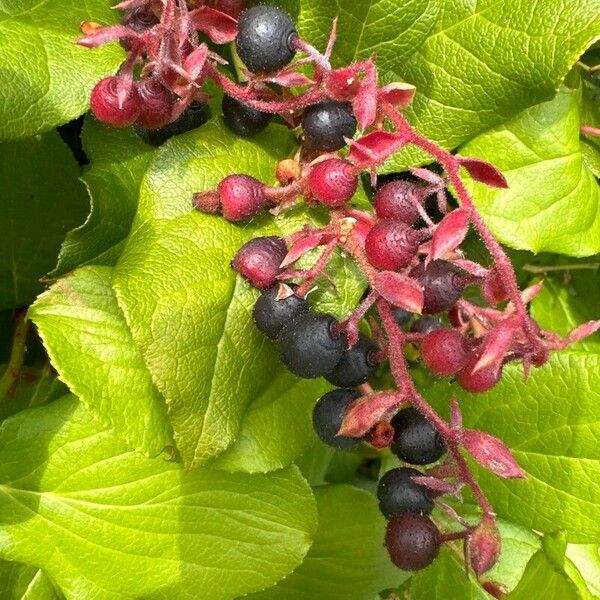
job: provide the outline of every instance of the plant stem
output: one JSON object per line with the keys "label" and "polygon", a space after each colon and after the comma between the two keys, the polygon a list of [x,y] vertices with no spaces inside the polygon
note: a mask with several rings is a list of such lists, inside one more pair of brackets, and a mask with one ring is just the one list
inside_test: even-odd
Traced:
{"label": "plant stem", "polygon": [[29,323],[27,319],[27,312],[25,308],[16,314],[15,321],[15,328],[13,336],[12,350],[6,370],[0,380],[0,403],[4,400],[19,377],[23,363],[25,351],[25,346]]}
{"label": "plant stem", "polygon": [[551,265],[546,266],[527,264],[522,267],[523,270],[534,274],[543,274],[549,272],[580,270],[595,270],[600,268],[600,263],[581,263],[579,264]]}

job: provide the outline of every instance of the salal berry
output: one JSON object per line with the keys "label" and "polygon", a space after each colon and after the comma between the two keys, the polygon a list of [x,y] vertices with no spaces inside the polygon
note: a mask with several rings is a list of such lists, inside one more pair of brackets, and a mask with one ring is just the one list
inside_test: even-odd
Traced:
{"label": "salal berry", "polygon": [[481,356],[479,352],[473,352],[465,367],[459,372],[456,377],[457,381],[462,388],[473,393],[479,393],[487,391],[495,386],[500,380],[502,373],[502,366],[498,369],[496,365],[489,365],[475,372],[474,369]]}
{"label": "salal berry", "polygon": [[398,324],[402,326],[406,325],[410,322],[413,317],[413,313],[401,308],[393,308],[393,314],[395,319]]}
{"label": "salal berry", "polygon": [[272,119],[272,114],[260,111],[230,96],[224,95],[222,102],[222,110],[225,123],[230,130],[241,137],[249,138],[255,136],[266,128]]}
{"label": "salal berry", "polygon": [[358,445],[361,441],[360,439],[337,435],[349,405],[361,395],[353,389],[342,389],[333,390],[327,393],[318,400],[314,408],[312,417],[314,430],[318,436],[325,444],[338,449],[349,449]]}
{"label": "salal berry", "polygon": [[357,342],[350,350],[345,350],[340,361],[331,373],[325,376],[330,383],[339,387],[351,387],[359,385],[366,382],[373,374],[377,366],[376,355],[378,349],[374,342],[367,336],[361,333]]}
{"label": "salal berry", "polygon": [[433,374],[440,376],[449,376],[456,373],[465,367],[471,354],[468,340],[458,330],[446,328],[441,328],[428,333],[421,342],[421,354],[423,361]]}
{"label": "salal berry", "polygon": [[423,465],[437,461],[446,451],[446,446],[440,434],[429,422],[426,418],[413,407],[409,407],[400,411],[392,420],[395,431],[394,441],[391,447],[392,452],[402,460],[410,464]]}
{"label": "salal berry", "polygon": [[391,221],[380,221],[371,228],[365,240],[365,250],[368,258],[372,265],[379,269],[386,270],[396,270],[408,265],[416,255],[421,238],[420,234],[402,221],[393,220]]}
{"label": "salal berry", "polygon": [[384,185],[378,189],[374,197],[373,202],[374,208],[377,215],[380,219],[391,220],[400,220],[409,225],[413,225],[418,220],[420,216],[417,206],[423,204],[423,196],[422,192],[423,188],[416,183],[404,180],[394,180]]}
{"label": "salal berry", "polygon": [[443,323],[439,318],[427,315],[419,318],[410,326],[410,332],[426,334],[437,329],[444,327]]}
{"label": "salal berry", "polygon": [[[160,21],[150,6],[144,6],[132,10],[126,13],[121,20],[122,24],[135,31],[141,33],[149,29],[158,23]],[[130,44],[126,44],[127,47]]]}
{"label": "salal berry", "polygon": [[327,100],[308,107],[303,111],[302,122],[303,133],[308,144],[312,149],[324,152],[330,152],[341,149],[346,143],[344,138],[352,138],[356,130],[357,123],[349,103],[339,102],[332,100]]}
{"label": "salal berry", "polygon": [[137,85],[141,103],[139,114],[135,123],[147,129],[155,129],[165,125],[169,121],[174,100],[171,92],[164,87],[161,83],[154,79],[150,78],[144,78]]}
{"label": "salal berry", "polygon": [[393,563],[402,570],[413,571],[419,570],[429,566],[438,555],[441,542],[441,536],[438,528],[427,516],[411,513],[405,513],[394,517],[387,524],[385,539],[386,547]]}
{"label": "salal berry", "polygon": [[[294,292],[294,288],[290,286],[275,285],[262,293],[255,304],[253,311],[253,319],[258,330],[271,339],[275,339],[283,327],[288,324],[299,315],[308,311],[309,307],[307,300],[298,296]],[[288,293],[281,293],[286,291],[286,288]]]}
{"label": "salal berry", "polygon": [[308,185],[313,196],[322,203],[331,207],[340,207],[350,200],[356,192],[358,185],[358,176],[353,165],[344,159],[334,158],[330,158],[322,161],[314,165],[311,170],[308,177]]}
{"label": "salal berry", "polygon": [[[135,122],[139,114],[141,106],[140,98],[136,87],[133,83],[124,81],[117,76],[109,76],[99,81],[92,91],[90,101],[92,113],[101,122],[111,126],[121,128],[130,126]],[[119,92],[122,88],[128,91],[123,98],[119,98]]]}
{"label": "salal berry", "polygon": [[340,332],[337,321],[331,315],[319,313],[306,313],[298,316],[281,330],[277,337],[279,351],[282,361],[292,373],[305,378],[316,378],[332,372],[339,362],[343,354],[347,344],[345,335]]}
{"label": "salal berry", "polygon": [[462,295],[466,285],[466,278],[451,264],[442,260],[434,260],[426,268],[421,264],[411,271],[411,275],[417,279],[423,287],[424,300],[423,311],[424,314],[432,314],[446,311],[453,307]]}
{"label": "salal berry", "polygon": [[385,473],[378,483],[377,494],[380,510],[387,519],[391,519],[395,515],[410,512],[428,514],[433,510],[434,504],[427,488],[414,482],[411,478],[417,476],[424,476],[421,472],[411,468],[404,467],[393,469]]}
{"label": "salal berry", "polygon": [[230,221],[236,222],[248,220],[257,214],[267,203],[264,191],[264,184],[255,178],[247,175],[239,174],[228,176],[221,181],[217,188],[219,196],[222,213],[225,218]]}
{"label": "salal berry", "polygon": [[293,42],[298,35],[292,18],[285,12],[277,8],[269,6],[257,6],[246,10],[240,16],[238,22],[238,33],[236,39],[236,47],[238,55],[246,67],[253,73],[271,73],[279,70],[286,66],[293,58],[295,54]]}
{"label": "salal berry", "polygon": [[239,249],[232,262],[232,267],[243,276],[255,287],[261,289],[266,289],[274,285],[277,277],[282,271],[280,265],[287,253],[287,247],[283,239],[275,236],[266,236],[251,239]]}

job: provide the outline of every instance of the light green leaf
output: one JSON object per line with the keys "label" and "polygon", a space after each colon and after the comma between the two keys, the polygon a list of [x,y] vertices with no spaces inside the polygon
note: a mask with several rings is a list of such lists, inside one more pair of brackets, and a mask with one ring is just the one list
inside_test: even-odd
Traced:
{"label": "light green leaf", "polygon": [[466,427],[480,429],[499,437],[509,446],[526,475],[524,480],[504,480],[474,465],[478,480],[499,516],[530,529],[548,533],[563,528],[569,541],[577,543],[591,542],[600,538],[600,483],[597,476],[600,465],[600,451],[597,441],[600,431],[600,355],[571,351],[556,354],[542,369],[534,369],[525,382],[521,366],[512,365],[505,368],[502,381],[492,390],[484,394],[472,395],[446,383],[440,383],[428,391],[428,398],[446,410],[451,395],[456,395],[461,405]]}
{"label": "light green leaf", "polygon": [[149,455],[157,455],[173,442],[164,401],[152,382],[141,355],[132,338],[111,287],[112,270],[108,267],[84,267],[60,280],[38,298],[30,310],[30,317],[36,325],[52,362],[60,377],[93,412],[98,419],[135,448]]}
{"label": "light green leaf", "polygon": [[[531,304],[532,317],[544,328],[564,335],[583,322],[590,320],[600,319],[600,307],[597,300],[600,295],[600,273],[596,270],[586,270],[580,271],[574,270],[567,273],[563,271],[560,275],[545,278],[542,290],[538,296]],[[572,349],[586,350],[590,352],[600,352],[600,334],[597,333],[571,346]]]}
{"label": "light green leaf", "polygon": [[532,107],[508,122],[474,139],[461,149],[461,154],[478,157],[491,162],[505,174],[509,184],[509,189],[499,190],[475,183],[470,186],[477,204],[492,231],[500,241],[511,247],[539,252],[549,251],[576,256],[588,256],[600,251],[600,188],[593,173],[588,169],[582,157],[579,133],[580,118],[579,113],[580,91],[563,88],[554,100]]}
{"label": "light green leaf", "polygon": [[396,586],[409,576],[394,567],[388,557],[382,542],[385,530],[385,521],[378,511],[376,499],[367,492],[348,486],[328,486],[315,488],[319,522],[314,542],[303,563],[290,575],[274,587],[250,596],[251,600],[305,600],[342,598],[346,600],[372,600],[379,590]]}
{"label": "light green leaf", "polygon": [[[85,189],[77,179],[78,169],[70,152],[55,131],[43,136],[22,141],[0,144],[0,309],[29,304],[43,288],[39,280],[55,266],[60,246],[68,230],[84,221],[88,205]],[[0,23],[0,41],[2,36]]]}
{"label": "light green leaf", "polygon": [[0,560],[0,597],[4,600],[59,600],[63,597],[43,571],[36,567],[19,563]]}
{"label": "light green leaf", "polygon": [[140,186],[143,177],[154,152],[154,148],[144,143],[129,129],[116,129],[103,126],[93,119],[89,118],[85,121],[82,134],[85,151],[92,162],[81,177],[88,189],[91,200],[91,212],[84,224],[69,233],[65,239],[54,275],[64,273],[86,263],[114,265],[122,249],[123,242],[128,235],[136,212]]}
{"label": "light green leaf", "polygon": [[597,544],[583,545],[577,545],[569,544],[566,553],[568,558],[575,566],[584,578],[588,588],[593,597],[600,597],[600,551]]}
{"label": "light green leaf", "polygon": [[0,87],[3,99],[0,105],[0,139],[6,139],[31,136],[66,122],[83,113],[88,105],[90,92],[94,84],[102,77],[116,70],[123,57],[123,52],[117,43],[104,48],[91,50],[77,46],[74,42],[81,34],[79,29],[81,21],[92,21],[110,25],[117,17],[117,13],[110,10],[110,3],[103,0],[90,0],[83,3],[61,0],[40,3],[35,0],[5,0],[0,5]]}
{"label": "light green leaf", "polygon": [[80,600],[118,600],[140,598],[229,599],[268,587],[293,570],[306,554],[317,523],[312,492],[295,467],[267,475],[232,474],[204,469],[188,474],[177,464],[145,457],[128,449],[117,437],[102,428],[83,404],[68,396],[47,406],[21,413],[4,422],[0,431],[0,555],[6,559],[34,563],[46,571],[68,597]]}
{"label": "light green leaf", "polygon": [[[600,34],[600,8],[595,0],[561,0],[532,2],[528,0],[463,2],[439,0],[413,0],[400,3],[393,0],[339,0],[335,2],[304,0],[298,27],[301,33],[319,48],[324,48],[333,17],[339,16],[338,35],[334,56],[336,64],[346,64],[358,58],[366,58],[376,52],[378,65],[386,80],[395,76],[416,85],[418,92],[408,116],[421,132],[449,148],[454,147],[491,127],[504,122],[524,109],[553,97],[561,82],[579,56]],[[406,165],[406,155],[401,155],[388,166],[392,171]]]}

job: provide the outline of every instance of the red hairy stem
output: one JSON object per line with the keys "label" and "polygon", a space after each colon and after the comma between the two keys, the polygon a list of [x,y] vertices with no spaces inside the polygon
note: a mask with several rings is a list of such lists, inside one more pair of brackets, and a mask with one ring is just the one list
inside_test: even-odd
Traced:
{"label": "red hairy stem", "polygon": [[312,268],[308,272],[304,281],[297,289],[296,293],[299,297],[304,298],[313,286],[316,280],[321,274],[326,266],[331,256],[337,247],[338,243],[336,239],[329,241],[325,247],[321,255]]}

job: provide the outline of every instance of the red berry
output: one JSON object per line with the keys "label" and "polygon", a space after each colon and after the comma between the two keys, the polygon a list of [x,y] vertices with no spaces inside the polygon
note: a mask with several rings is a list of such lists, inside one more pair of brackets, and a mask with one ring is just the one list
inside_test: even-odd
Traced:
{"label": "red berry", "polygon": [[100,121],[113,127],[128,127],[134,123],[140,113],[140,99],[135,85],[117,76],[109,76],[98,82],[92,91],[90,100],[92,113]]}
{"label": "red berry", "polygon": [[487,366],[473,373],[473,370],[477,363],[480,357],[480,352],[473,352],[465,367],[457,373],[457,381],[462,388],[473,393],[479,393],[487,391],[495,386],[501,378],[502,372],[502,367],[498,368],[494,365]]}
{"label": "red berry", "polygon": [[438,554],[441,541],[440,533],[437,527],[428,517],[415,513],[407,512],[394,517],[388,522],[385,538],[385,543],[392,562],[402,570],[413,571],[422,569],[431,564]]}
{"label": "red berry", "polygon": [[352,164],[345,160],[337,158],[330,158],[322,161],[316,164],[312,169],[308,177],[308,184],[313,196],[326,205],[333,207],[340,207],[350,200],[356,192],[358,185],[358,177]]}
{"label": "red berry", "polygon": [[394,180],[384,185],[378,189],[374,197],[373,203],[376,214],[380,219],[391,220],[400,220],[409,225],[413,225],[418,220],[420,216],[417,205],[423,203],[422,187],[412,182],[404,180]]}
{"label": "red berry", "polygon": [[222,213],[226,219],[235,222],[247,220],[254,216],[266,205],[267,201],[265,196],[263,183],[253,177],[246,175],[230,175],[223,179],[219,184],[217,189],[219,194]]}
{"label": "red berry", "polygon": [[466,278],[451,264],[442,260],[434,260],[426,267],[422,264],[411,271],[411,275],[419,281],[423,287],[424,299],[423,314],[432,314],[446,311],[452,308],[462,295],[467,282]]}
{"label": "red berry", "polygon": [[425,364],[435,375],[442,376],[449,376],[454,374],[464,368],[468,361],[470,356],[470,351],[467,339],[458,331],[454,329],[443,328],[432,331],[425,336],[421,343],[421,355]]}
{"label": "red berry", "polygon": [[285,242],[281,238],[274,236],[267,236],[252,239],[241,247],[232,261],[232,267],[249,281],[255,287],[259,289],[266,289],[275,284],[277,276],[282,272],[280,265],[288,252]]}
{"label": "red berry", "polygon": [[421,240],[419,233],[403,222],[396,220],[378,222],[370,230],[365,241],[365,250],[371,264],[380,270],[396,270],[408,265],[416,254]]}
{"label": "red berry", "polygon": [[138,83],[138,91],[141,102],[140,113],[135,123],[147,129],[155,129],[166,125],[170,120],[174,100],[171,92],[155,79],[149,78],[145,78]]}

